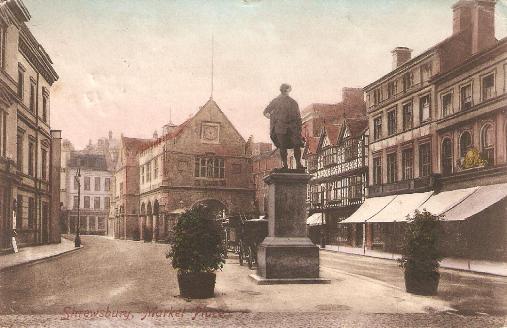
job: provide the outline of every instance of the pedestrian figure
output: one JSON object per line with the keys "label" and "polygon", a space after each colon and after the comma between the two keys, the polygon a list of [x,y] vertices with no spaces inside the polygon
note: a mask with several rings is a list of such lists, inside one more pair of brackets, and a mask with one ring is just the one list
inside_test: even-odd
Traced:
{"label": "pedestrian figure", "polygon": [[283,83],[280,87],[281,94],[270,102],[262,114],[270,119],[270,137],[276,147],[280,150],[281,158],[283,165],[283,169],[288,169],[287,160],[287,149],[294,149],[294,156],[296,161],[297,169],[304,169],[301,163],[301,149],[304,145],[304,141],[301,135],[302,123],[300,112],[297,102],[288,95],[291,90],[291,86]]}

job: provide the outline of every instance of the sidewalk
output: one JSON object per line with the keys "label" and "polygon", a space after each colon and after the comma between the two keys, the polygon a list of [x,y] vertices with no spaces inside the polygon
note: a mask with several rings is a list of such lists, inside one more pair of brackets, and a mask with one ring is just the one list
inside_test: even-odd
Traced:
{"label": "sidewalk", "polygon": [[[441,268],[460,270],[481,273],[503,276],[507,276],[507,263],[503,262],[497,262],[478,260],[471,260],[455,258],[444,258],[440,263]],[[372,257],[378,258],[395,260],[401,258],[401,255],[374,250],[363,250],[363,248],[359,248],[346,246],[326,245],[324,250]]]}
{"label": "sidewalk", "polygon": [[74,251],[80,249],[74,247],[74,242],[62,237],[61,239],[61,243],[57,244],[53,244],[37,246],[25,247],[20,248],[18,253],[14,253],[0,256],[0,271],[3,271],[9,268],[20,265],[33,262],[40,260],[49,258],[57,256],[66,253]]}

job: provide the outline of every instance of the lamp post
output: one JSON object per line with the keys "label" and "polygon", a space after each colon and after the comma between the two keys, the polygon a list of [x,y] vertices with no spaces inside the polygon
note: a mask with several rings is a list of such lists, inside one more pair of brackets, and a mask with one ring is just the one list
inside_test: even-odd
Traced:
{"label": "lamp post", "polygon": [[77,248],[81,246],[80,233],[80,176],[81,178],[80,172],[80,168],[77,168],[76,174],[75,177],[75,182],[77,183],[78,189],[78,193],[77,212],[76,233],[75,238],[75,247]]}
{"label": "lamp post", "polygon": [[321,236],[321,241],[320,246],[323,250],[325,247],[325,236],[324,225],[325,223],[324,218],[325,214],[327,216],[326,210],[327,208],[327,196],[328,192],[326,189],[326,191],[323,195],[323,202],[322,200],[323,208],[321,218],[321,230],[320,228]]}
{"label": "lamp post", "polygon": [[17,228],[17,219],[16,215],[18,204],[17,206],[17,201],[15,198],[13,202],[12,213],[12,231],[11,240],[14,253],[16,253],[18,252],[17,243],[15,238],[17,235],[16,226]]}

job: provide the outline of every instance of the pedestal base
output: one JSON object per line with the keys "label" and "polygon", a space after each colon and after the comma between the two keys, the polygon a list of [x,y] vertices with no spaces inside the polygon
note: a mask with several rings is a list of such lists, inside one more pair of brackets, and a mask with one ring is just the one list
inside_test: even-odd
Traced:
{"label": "pedestal base", "polygon": [[257,275],[250,275],[258,284],[293,283],[323,283],[330,282],[319,278],[319,249],[306,237],[266,237],[259,247],[257,255],[258,264]]}

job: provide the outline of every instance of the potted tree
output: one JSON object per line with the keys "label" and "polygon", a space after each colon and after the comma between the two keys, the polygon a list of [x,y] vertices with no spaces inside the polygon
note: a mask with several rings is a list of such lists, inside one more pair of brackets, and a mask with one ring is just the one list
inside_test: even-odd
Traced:
{"label": "potted tree", "polygon": [[180,292],[180,296],[188,298],[208,298],[214,296],[214,288],[216,279],[215,270],[222,269],[225,262],[226,250],[221,227],[207,207],[201,205],[188,210],[181,215],[174,229],[174,235],[170,243],[170,248],[166,257],[172,259],[172,267],[178,270],[177,275]]}
{"label": "potted tree", "polygon": [[400,262],[400,266],[404,269],[406,292],[422,295],[436,295],[439,281],[439,262],[442,258],[439,248],[438,243],[440,232],[440,217],[432,214],[426,211],[420,212],[416,210],[414,216],[408,218],[408,225],[405,233]]}

